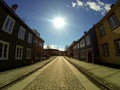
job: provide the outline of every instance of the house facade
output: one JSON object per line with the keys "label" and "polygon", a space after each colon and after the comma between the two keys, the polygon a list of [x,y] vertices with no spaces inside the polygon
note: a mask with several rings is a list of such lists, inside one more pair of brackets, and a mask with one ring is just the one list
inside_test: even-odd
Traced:
{"label": "house facade", "polygon": [[76,51],[76,47],[75,47],[77,43],[77,41],[73,41],[71,45],[67,47],[65,53],[66,51],[66,56],[72,57],[75,58],[75,56],[76,58],[75,53],[77,53]]}
{"label": "house facade", "polygon": [[89,30],[88,31],[88,32],[85,31],[83,36],[78,40],[73,42],[66,50],[67,55],[79,60],[88,62],[93,63],[98,63],[99,61],[99,57],[98,46],[96,34],[95,30],[95,26],[94,26]]}
{"label": "house facade", "polygon": [[118,0],[111,8],[111,10],[102,18],[100,22],[99,22],[95,25],[97,38],[98,42],[99,51],[99,55],[100,57],[99,58],[101,62],[113,64],[119,64],[120,66],[120,12],[119,14],[120,10],[120,0]]}
{"label": "house facade", "polygon": [[97,40],[95,31],[95,27],[94,26],[89,30],[87,31],[89,32],[84,32],[84,35],[78,40],[79,42],[79,59],[87,62],[94,63],[98,63],[98,56],[99,58],[98,49]]}
{"label": "house facade", "polygon": [[44,49],[44,56],[45,58],[49,58],[51,56],[57,56],[61,55],[60,51],[58,49],[54,49],[48,48],[46,49]]}
{"label": "house facade", "polygon": [[43,48],[44,40],[40,37],[40,33],[36,30],[33,30],[34,34],[35,32],[34,43],[34,61],[36,62],[40,61],[41,58],[42,60],[43,54]]}
{"label": "house facade", "polygon": [[72,57],[78,59],[80,58],[79,53],[80,51],[79,50],[80,46],[79,48],[79,42],[77,41],[75,41],[73,46],[72,49]]}
{"label": "house facade", "polygon": [[[28,64],[32,64],[30,63],[35,62],[34,60],[34,56],[35,48],[34,39],[36,36],[36,34],[22,21],[24,20],[22,20],[16,15],[15,10],[17,6],[18,5],[12,5],[15,6],[11,8],[2,0],[0,0],[0,70],[5,70],[15,68],[21,66],[27,65]],[[40,47],[43,48],[43,45]]]}

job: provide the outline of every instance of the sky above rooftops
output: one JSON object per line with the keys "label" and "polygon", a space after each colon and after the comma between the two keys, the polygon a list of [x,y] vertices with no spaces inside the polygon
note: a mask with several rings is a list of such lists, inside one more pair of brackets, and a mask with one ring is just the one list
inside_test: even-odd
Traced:
{"label": "sky above rooftops", "polygon": [[[24,20],[24,21],[30,28],[38,30],[39,33],[40,31],[40,37],[45,41],[44,45],[47,46],[47,45],[51,45],[52,48],[55,48],[63,50],[67,44],[69,46],[73,41],[78,40],[83,34],[84,36],[84,31],[87,31],[95,24],[110,10],[110,6],[116,2],[116,0],[4,0],[11,8],[11,5],[16,4],[18,5],[18,7],[16,11],[16,13],[20,18]],[[54,26],[53,21],[56,17],[61,17],[64,19],[65,23],[65,25],[61,28],[59,29]]]}

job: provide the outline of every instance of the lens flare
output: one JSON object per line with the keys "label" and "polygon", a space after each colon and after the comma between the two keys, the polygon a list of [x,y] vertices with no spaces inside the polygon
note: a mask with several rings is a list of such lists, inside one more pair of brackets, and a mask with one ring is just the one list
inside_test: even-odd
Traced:
{"label": "lens flare", "polygon": [[62,28],[64,26],[65,22],[63,18],[59,17],[55,18],[53,22],[55,27],[60,28]]}

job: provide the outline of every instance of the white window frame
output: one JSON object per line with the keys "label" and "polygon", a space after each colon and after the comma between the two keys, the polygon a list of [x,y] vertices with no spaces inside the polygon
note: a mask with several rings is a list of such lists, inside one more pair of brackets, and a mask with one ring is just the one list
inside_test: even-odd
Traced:
{"label": "white window frame", "polygon": [[85,39],[83,39],[82,42],[82,47],[85,47]]}
{"label": "white window frame", "polygon": [[86,37],[86,44],[87,46],[90,45],[90,36],[88,34]]}
{"label": "white window frame", "polygon": [[[120,40],[119,40],[115,41],[116,54],[118,56],[120,56]],[[118,45],[117,46],[117,44],[118,44]]]}
{"label": "white window frame", "polygon": [[27,48],[26,53],[26,59],[31,59],[31,58],[32,53],[31,55],[32,51],[30,48]]}
{"label": "white window frame", "polygon": [[[22,56],[23,56],[23,47],[18,45],[16,46],[16,53],[15,53],[15,57],[16,59],[22,59]],[[19,52],[18,52],[19,53],[17,58],[17,48],[19,48]],[[20,49],[21,49],[21,53],[20,53]],[[20,55],[20,54],[22,54]],[[21,56],[21,57],[20,57]]]}
{"label": "white window frame", "polygon": [[119,23],[116,16],[115,15],[114,13],[112,16],[108,18],[108,20],[109,24],[112,29],[112,30],[119,26]]}
{"label": "white window frame", "polygon": [[104,36],[106,34],[104,25],[101,25],[99,28],[99,30],[100,36]]}
{"label": "white window frame", "polygon": [[110,56],[109,48],[108,44],[104,44],[102,45],[103,51],[103,56],[108,57]]}
{"label": "white window frame", "polygon": [[[0,40],[0,44],[1,42],[3,44],[2,57],[0,57],[0,60],[8,60],[9,47],[9,43],[4,41]],[[7,45],[7,48],[6,57],[4,57],[4,52],[5,54],[4,49],[5,45]]]}
{"label": "white window frame", "polygon": [[79,46],[79,42],[77,45],[78,49],[81,48]]}
{"label": "white window frame", "polygon": [[32,44],[32,40],[33,36],[30,32],[28,35],[28,43]]}
{"label": "white window frame", "polygon": [[[14,18],[13,20],[9,15],[6,17],[6,19],[2,28],[2,30],[10,34],[12,34],[13,29],[15,22]],[[9,18],[10,20],[10,21],[6,29],[6,27],[5,27],[8,20]],[[13,22],[12,26],[10,26],[12,21],[12,24]]]}
{"label": "white window frame", "polygon": [[82,48],[82,41],[80,41],[80,48]]}
{"label": "white window frame", "polygon": [[24,40],[25,34],[25,30],[26,32],[25,27],[24,29],[21,25],[18,32],[18,38]]}
{"label": "white window frame", "polygon": [[43,45],[40,41],[39,46],[39,47],[43,47]]}

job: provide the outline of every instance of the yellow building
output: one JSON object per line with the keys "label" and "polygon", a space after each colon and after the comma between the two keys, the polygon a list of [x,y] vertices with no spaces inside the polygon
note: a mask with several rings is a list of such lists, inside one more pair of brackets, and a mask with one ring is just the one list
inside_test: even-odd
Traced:
{"label": "yellow building", "polygon": [[115,3],[117,4],[112,5],[111,10],[102,18],[100,22],[98,22],[95,26],[97,37],[98,42],[99,54],[99,58],[101,62],[109,63],[113,64],[117,64],[120,65],[120,0],[119,0]]}

